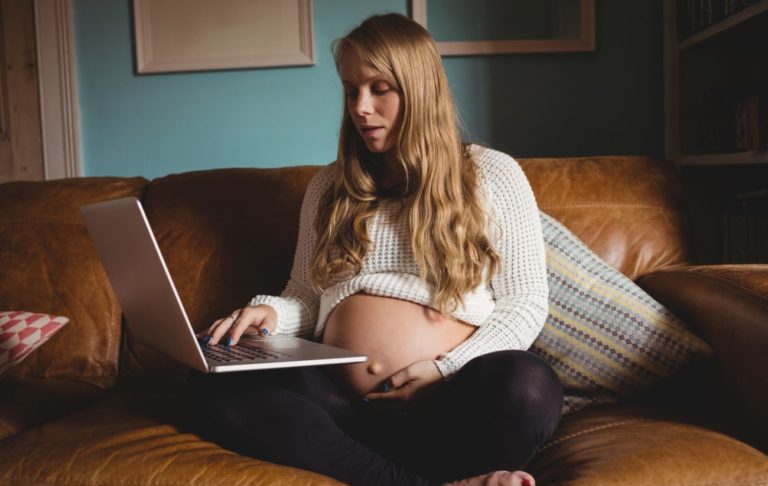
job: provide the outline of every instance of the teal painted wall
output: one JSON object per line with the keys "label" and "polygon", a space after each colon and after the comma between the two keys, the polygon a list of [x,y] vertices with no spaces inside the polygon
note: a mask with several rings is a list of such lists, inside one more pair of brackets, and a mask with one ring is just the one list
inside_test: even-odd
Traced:
{"label": "teal painted wall", "polygon": [[663,158],[663,40],[661,3],[656,0],[597,0],[597,48],[595,52],[577,53],[446,58],[445,65],[462,116],[472,138],[519,157],[627,154]]}
{"label": "teal painted wall", "polygon": [[[224,167],[269,167],[326,163],[334,159],[342,99],[330,51],[332,41],[375,12],[407,12],[408,0],[314,0],[316,66],[151,75],[135,75],[130,4],[128,0],[75,0],[75,27],[84,174],[155,177],[175,172]],[[588,53],[445,58],[446,69],[470,140],[482,142],[520,157],[613,154],[640,154],[660,157],[663,151],[661,0],[602,0],[597,3],[597,51]]]}

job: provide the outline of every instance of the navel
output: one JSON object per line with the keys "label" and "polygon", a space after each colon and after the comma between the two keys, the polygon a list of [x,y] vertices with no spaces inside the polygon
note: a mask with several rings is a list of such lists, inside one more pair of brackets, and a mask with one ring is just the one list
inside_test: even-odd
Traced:
{"label": "navel", "polygon": [[376,375],[380,373],[381,371],[381,367],[378,363],[374,362],[371,363],[366,367],[368,373],[372,375]]}

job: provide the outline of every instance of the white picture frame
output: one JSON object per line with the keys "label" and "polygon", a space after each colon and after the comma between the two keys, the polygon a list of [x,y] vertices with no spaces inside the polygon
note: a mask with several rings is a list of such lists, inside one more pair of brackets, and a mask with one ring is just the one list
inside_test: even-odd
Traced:
{"label": "white picture frame", "polygon": [[312,0],[133,0],[136,65],[137,73],[154,73],[314,65],[313,12]]}

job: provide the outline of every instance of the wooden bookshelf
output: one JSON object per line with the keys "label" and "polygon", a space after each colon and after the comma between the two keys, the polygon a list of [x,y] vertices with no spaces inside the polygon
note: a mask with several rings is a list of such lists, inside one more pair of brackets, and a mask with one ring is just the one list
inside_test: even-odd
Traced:
{"label": "wooden bookshelf", "polygon": [[741,24],[768,11],[768,0],[761,0],[760,2],[749,6],[732,14],[724,19],[709,26],[700,31],[693,34],[678,43],[678,48],[682,50],[686,49],[717,35],[721,34],[731,28],[737,28]]}
{"label": "wooden bookshelf", "polygon": [[[764,128],[768,123],[768,108],[760,108],[768,105],[768,0],[762,0],[751,4],[681,39],[678,33],[677,0],[664,0],[665,110],[665,156],[681,165],[728,165],[768,163],[768,129]],[[755,130],[744,130],[744,100],[757,97],[751,112],[759,112],[762,119],[757,129],[758,135],[745,141],[743,133]]]}
{"label": "wooden bookshelf", "polygon": [[[739,9],[726,14],[724,7],[733,5],[730,0],[662,0],[664,13],[664,56],[665,156],[679,165],[692,239],[693,261],[705,264],[766,262],[768,243],[768,217],[758,204],[743,205],[746,195],[768,193],[768,130],[760,132],[768,121],[768,105],[764,110],[760,105],[768,96],[768,0],[748,1]],[[678,18],[678,5],[686,17]],[[678,35],[678,27],[691,33]]]}

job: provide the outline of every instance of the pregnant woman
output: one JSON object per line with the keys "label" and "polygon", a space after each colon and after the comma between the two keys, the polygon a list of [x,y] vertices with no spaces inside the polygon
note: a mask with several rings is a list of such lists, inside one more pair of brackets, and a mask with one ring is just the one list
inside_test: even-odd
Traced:
{"label": "pregnant woman", "polygon": [[206,331],[210,345],[236,344],[244,332],[306,336],[368,355],[368,362],[349,365],[216,375],[194,374],[190,380],[196,422],[202,424],[200,433],[226,447],[254,457],[325,474],[352,485],[467,484],[533,485],[535,480],[521,469],[557,426],[562,400],[562,387],[554,371],[527,350],[539,333],[547,316],[548,302],[544,247],[537,207],[529,183],[515,159],[490,149],[461,143],[455,108],[437,47],[427,31],[405,16],[389,14],[369,18],[334,45],[334,54],[345,97],[337,160],[320,171],[310,182],[302,205],[297,249],[289,282],[280,296],[255,296],[248,305],[219,320]]}

